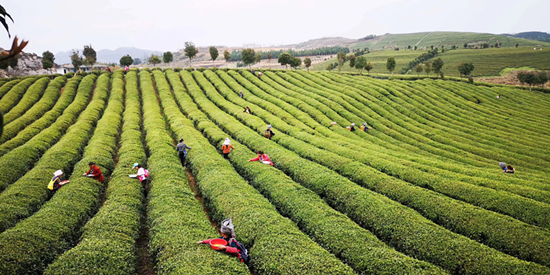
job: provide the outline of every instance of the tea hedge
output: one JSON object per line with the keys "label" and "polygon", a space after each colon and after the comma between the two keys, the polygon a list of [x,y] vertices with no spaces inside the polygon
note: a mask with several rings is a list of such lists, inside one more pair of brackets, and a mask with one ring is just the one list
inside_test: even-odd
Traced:
{"label": "tea hedge", "polygon": [[21,79],[14,79],[12,80],[7,82],[3,84],[0,88],[0,99],[7,93],[16,85],[23,80]]}
{"label": "tea hedge", "polygon": [[[220,155],[199,132],[179,131],[180,127],[176,120],[182,114],[175,104],[163,106],[173,130],[179,133],[186,139],[193,148],[188,155],[189,161],[201,192],[215,220],[221,220],[227,217],[232,217],[238,237],[249,249],[251,257],[251,267],[254,273],[269,274],[302,274],[306,269],[313,274],[353,274],[352,269],[341,262],[302,233],[295,224],[280,215],[272,204],[244,180],[240,176],[226,160]],[[173,101],[172,94],[161,94],[162,103]],[[184,79],[191,77],[191,73],[181,70],[180,74]],[[235,204],[235,197],[242,203]],[[188,127],[192,127],[192,123],[188,121]]]}
{"label": "tea hedge", "polygon": [[[185,170],[180,163],[173,145],[173,141],[168,130],[162,112],[167,113],[168,109],[160,109],[150,73],[146,72],[140,72],[140,85],[143,98],[144,122],[144,129],[146,133],[146,142],[151,154],[148,161],[148,168],[150,172],[151,188],[149,195],[148,212],[148,223],[150,227],[151,244],[150,252],[155,260],[158,273],[163,274],[249,274],[248,268],[237,260],[226,254],[214,251],[209,246],[196,244],[197,241],[217,237],[216,230],[211,225],[190,187],[185,175]],[[161,70],[153,70],[155,82],[159,94],[164,94],[171,91]]]}
{"label": "tea hedge", "polygon": [[22,176],[29,170],[33,168],[35,162],[41,158],[45,151],[63,136],[64,132],[83,110],[89,100],[89,97],[92,92],[93,85],[95,78],[84,79],[79,91],[80,95],[76,100],[80,104],[71,106],[71,110],[66,110],[65,114],[54,124],[45,131],[40,132],[40,134],[36,136],[24,145],[19,147],[0,158],[0,166],[4,167],[4,173],[0,174],[0,190],[4,190],[8,185],[14,182]]}
{"label": "tea hedge", "polygon": [[[105,107],[105,101],[108,95],[109,76],[105,76],[98,79],[96,88],[91,102],[88,104],[88,97],[90,95],[93,83],[96,76],[91,74],[90,78],[83,80],[83,88],[81,92],[85,101],[83,105],[89,105],[80,115],[76,123],[72,125],[58,142],[43,154],[36,153],[40,159],[32,169],[0,194],[0,231],[3,231],[12,226],[20,220],[29,216],[39,209],[42,204],[52,196],[45,186],[51,179],[54,171],[61,169],[67,176],[71,174],[73,166],[82,156],[82,152],[89,139],[95,125]],[[22,148],[25,149],[25,145],[11,152],[16,153]],[[10,154],[3,157],[3,159],[12,155]],[[15,167],[15,162],[10,164]]]}
{"label": "tea hedge", "polygon": [[[72,129],[79,129],[74,131],[69,130],[66,136],[75,138],[80,134],[82,140],[86,141],[88,136],[93,135],[85,149],[82,158],[76,154],[81,144],[72,139],[70,144],[65,144],[66,150],[72,150],[79,160],[74,167],[74,172],[70,177],[70,183],[63,186],[35,214],[0,234],[0,273],[9,274],[24,274],[39,273],[60,254],[75,245],[80,235],[82,225],[94,215],[99,205],[102,192],[114,167],[114,158],[116,154],[123,109],[124,93],[122,89],[114,89],[110,95],[108,91],[110,79],[110,74],[102,74],[98,79],[98,84],[95,89],[94,98],[87,109],[82,113],[81,118]],[[103,184],[92,178],[82,176],[81,172],[89,171],[88,162],[95,162],[100,168],[106,180]],[[44,190],[47,181],[41,183]],[[122,72],[115,73],[120,79]],[[17,246],[9,245],[17,242]],[[63,140],[57,145],[63,145]]]}
{"label": "tea hedge", "polygon": [[[444,271],[426,263],[415,260],[403,255],[388,247],[380,241],[371,233],[363,229],[343,215],[330,208],[319,196],[294,182],[281,171],[266,165],[246,162],[257,155],[233,139],[232,144],[235,148],[230,155],[230,161],[240,174],[274,204],[282,215],[290,217],[297,225],[315,241],[348,264],[359,274],[436,274]],[[215,147],[220,147],[227,135],[211,122],[194,106],[190,97],[186,95],[183,87],[173,72],[167,71],[166,73],[174,90],[175,95],[180,101],[186,103],[181,105],[183,110]],[[184,133],[196,131],[184,117],[174,118],[178,121],[177,130]]]}
{"label": "tea hedge", "polygon": [[[27,126],[19,124],[12,123],[12,126],[4,128],[5,130],[10,129],[15,125],[19,125],[19,127],[24,127],[24,129],[18,132],[17,135],[4,143],[0,145],[0,156],[2,156],[11,150],[26,143],[26,142],[45,129],[52,125],[63,112],[73,101],[77,93],[77,89],[79,84],[82,79],[81,77],[76,77],[67,82],[64,88],[64,92],[59,98],[52,109],[44,114],[34,122]],[[79,105],[83,108],[84,104],[76,103],[73,105]]]}
{"label": "tea hedge", "polygon": [[4,131],[2,136],[0,136],[0,143],[4,143],[17,135],[20,131],[40,118],[53,107],[56,103],[60,96],[60,91],[62,87],[66,85],[66,77],[58,77],[51,81],[48,85],[44,92],[44,94],[41,99],[28,110],[24,114],[20,114],[18,117],[13,119],[9,125],[4,125]]}
{"label": "tea hedge", "polygon": [[[133,173],[131,168],[134,162],[145,164],[146,158],[141,138],[140,102],[137,87],[136,72],[128,72],[126,76],[126,91],[120,147],[117,153],[118,161],[110,178],[106,193],[106,200],[97,213],[83,228],[78,245],[64,253],[47,268],[44,274],[135,274],[137,261],[136,240],[139,234],[143,195],[141,183],[137,180],[129,178],[128,174]],[[118,71],[113,75],[112,88],[112,100],[116,95],[119,107],[123,100],[124,88],[123,73]],[[109,115],[106,110],[105,116]]]}
{"label": "tea hedge", "polygon": [[[202,92],[189,90],[194,100],[205,113],[225,130],[232,134],[235,138],[249,146],[254,142],[253,150],[262,150],[270,155],[278,168],[282,169],[294,179],[325,198],[331,206],[345,213],[361,225],[370,229],[380,238],[407,254],[436,264],[453,273],[478,274],[509,273],[544,274],[550,270],[545,267],[532,263],[525,262],[488,248],[478,243],[444,229],[427,220],[414,211],[390,200],[385,197],[359,187],[345,178],[326,168],[302,159],[295,154],[269,142],[264,139],[226,114],[206,99]],[[195,73],[198,83],[202,85],[206,93],[213,92],[212,88]],[[273,138],[280,140],[287,137],[282,134]],[[189,85],[190,81],[184,78],[185,85]],[[254,117],[247,117],[246,120],[252,120]],[[464,261],[469,262],[466,266]]]}
{"label": "tea hedge", "polygon": [[44,77],[39,79],[32,84],[27,90],[24,94],[21,99],[16,106],[15,106],[8,112],[4,116],[4,125],[7,125],[19,117],[23,114],[37,102],[42,96],[46,87],[49,82],[49,78]]}
{"label": "tea hedge", "polygon": [[24,79],[12,88],[0,99],[0,112],[7,114],[19,101],[26,91],[38,78],[36,77],[31,77]]}

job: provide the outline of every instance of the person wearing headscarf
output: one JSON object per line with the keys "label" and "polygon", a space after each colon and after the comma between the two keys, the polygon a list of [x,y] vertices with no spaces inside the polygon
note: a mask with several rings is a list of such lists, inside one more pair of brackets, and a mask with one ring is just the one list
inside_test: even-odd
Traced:
{"label": "person wearing headscarf", "polygon": [[97,180],[102,183],[104,182],[104,177],[99,167],[93,162],[89,162],[89,171],[83,174],[83,176],[86,176],[91,177]]}
{"label": "person wearing headscarf", "polygon": [[244,96],[243,92],[241,91],[240,90],[239,97],[241,98],[245,97]]}
{"label": "person wearing headscarf", "polygon": [[269,156],[261,151],[257,151],[258,157],[253,159],[250,159],[249,162],[255,161],[259,161],[264,164],[268,164],[272,166],[274,166],[274,165],[270,160]]}
{"label": "person wearing headscarf", "polygon": [[[248,254],[246,248],[240,243],[236,239],[234,228],[231,218],[227,218],[226,220],[222,221],[220,227],[220,231],[222,236],[217,239],[222,239],[226,241],[228,245],[220,245],[219,248],[221,250],[225,250],[225,252],[238,257],[242,261],[248,261]],[[206,239],[208,240],[197,241],[198,244],[209,244],[213,239]]]}
{"label": "person wearing headscarf", "polygon": [[68,181],[61,181],[61,178],[63,174],[62,170],[58,170],[53,173],[54,175],[52,179],[49,183],[47,187],[49,190],[56,191],[64,185],[70,182]]}
{"label": "person wearing headscarf", "polygon": [[272,126],[271,125],[267,125],[267,129],[264,133],[264,136],[269,139],[271,140],[271,138],[276,134],[271,130],[272,128]]}
{"label": "person wearing headscarf", "polygon": [[228,156],[232,149],[234,149],[235,148],[231,145],[230,140],[229,138],[226,138],[222,146],[222,150],[224,158],[227,159],[228,159]]}
{"label": "person wearing headscarf", "polygon": [[349,130],[353,132],[354,131],[356,131],[355,127],[355,123],[352,123],[349,129]]}
{"label": "person wearing headscarf", "polygon": [[244,112],[250,114],[251,114],[251,111],[249,107],[248,106],[246,107],[245,108]]}
{"label": "person wearing headscarf", "polygon": [[179,142],[176,147],[176,151],[178,152],[182,166],[185,166],[185,163],[187,152],[186,148],[190,150],[193,149],[185,144],[183,139],[180,139]]}
{"label": "person wearing headscarf", "polygon": [[499,166],[502,170],[502,172],[506,172],[507,170],[506,163],[504,162],[499,162]]}
{"label": "person wearing headscarf", "polygon": [[507,173],[514,173],[515,171],[515,169],[510,165],[505,164],[507,163],[501,162],[500,161],[499,166],[502,170],[502,172]]}
{"label": "person wearing headscarf", "polygon": [[366,122],[365,121],[362,125],[361,129],[365,132],[370,129],[368,128],[370,127],[368,127]]}

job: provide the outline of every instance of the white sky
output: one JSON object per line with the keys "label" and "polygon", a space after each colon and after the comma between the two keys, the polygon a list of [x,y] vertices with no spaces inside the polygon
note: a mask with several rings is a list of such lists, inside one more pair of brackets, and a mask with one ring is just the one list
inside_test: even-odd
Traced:
{"label": "white sky", "polygon": [[[25,51],[40,54],[48,49],[54,53],[75,48],[82,49],[83,45],[92,44],[95,50],[129,47],[161,51],[182,49],[185,41],[191,41],[200,46],[220,45],[237,46],[254,43],[265,46],[297,43],[317,38],[336,36],[359,38],[371,34],[424,32],[429,31],[461,31],[499,33],[512,33],[526,31],[550,31],[550,21],[548,15],[550,0],[453,0],[434,0],[414,1],[392,0],[321,1],[305,0],[194,0],[158,0],[154,1],[136,0],[94,0],[90,1],[46,0],[2,0],[2,4],[14,19],[15,23],[9,22],[11,34],[31,41]],[[10,44],[6,33],[0,32],[0,47],[8,48]]]}

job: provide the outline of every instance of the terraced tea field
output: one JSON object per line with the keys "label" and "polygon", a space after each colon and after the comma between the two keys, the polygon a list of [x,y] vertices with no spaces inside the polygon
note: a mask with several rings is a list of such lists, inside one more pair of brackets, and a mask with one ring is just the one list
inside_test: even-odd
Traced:
{"label": "terraced tea field", "polygon": [[[261,80],[246,70],[131,70],[126,75],[121,71],[80,76],[32,77],[0,82],[0,105],[5,122],[0,148],[0,274],[154,274],[144,266],[153,266],[155,274],[550,274],[550,95],[508,87],[489,87],[442,80],[383,80],[325,72],[264,71]],[[247,266],[231,256],[195,242],[219,236],[215,225],[229,216],[233,221],[238,240],[247,246],[251,260]],[[62,169],[71,182],[52,194],[46,187],[56,169]],[[151,173],[146,187],[128,177],[135,162],[143,164]],[[93,160],[102,170],[106,180],[103,184],[82,175]],[[180,137],[190,146],[186,167],[182,167],[174,147]],[[259,149],[269,155],[275,166],[250,161]],[[220,149],[227,136],[235,148],[225,160]],[[502,173],[498,165],[501,160],[514,166],[516,174]],[[346,131],[346,126],[367,122],[371,130]],[[262,136],[269,123],[276,135],[270,140]],[[248,106],[253,114],[242,112]]]}

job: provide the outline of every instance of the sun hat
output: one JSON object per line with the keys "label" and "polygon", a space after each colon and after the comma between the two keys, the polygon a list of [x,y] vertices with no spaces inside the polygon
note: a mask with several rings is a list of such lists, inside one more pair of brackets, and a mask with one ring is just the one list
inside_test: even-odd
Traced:
{"label": "sun hat", "polygon": [[63,174],[62,170],[58,170],[54,172],[54,176],[59,176]]}
{"label": "sun hat", "polygon": [[134,163],[133,168],[137,167],[139,164],[138,163]]}

